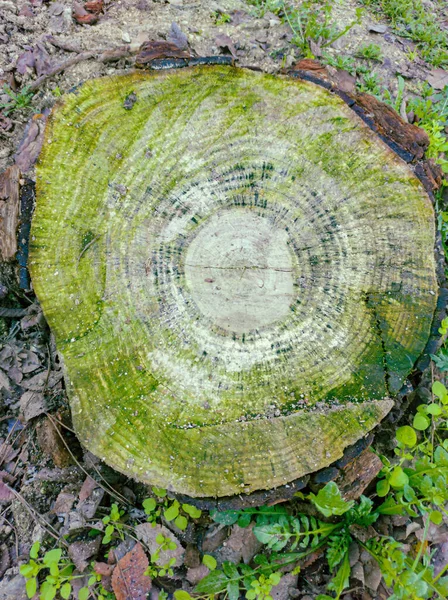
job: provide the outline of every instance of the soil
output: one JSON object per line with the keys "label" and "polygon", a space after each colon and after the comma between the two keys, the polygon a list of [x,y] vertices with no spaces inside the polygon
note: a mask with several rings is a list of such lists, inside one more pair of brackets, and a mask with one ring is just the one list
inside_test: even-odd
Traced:
{"label": "soil", "polygon": [[[29,309],[25,316],[0,319],[0,470],[6,483],[16,491],[12,494],[0,486],[0,600],[26,598],[24,579],[18,573],[18,565],[28,559],[31,543],[44,540],[50,548],[55,538],[75,532],[79,537],[109,511],[118,494],[121,502],[135,519],[145,522],[140,502],[148,496],[148,489],[115,472],[82,448],[71,429],[70,415],[61,369],[53,339],[31,290],[19,290],[0,281],[0,306]],[[181,43],[185,33],[190,51],[197,56],[231,55],[239,66],[256,67],[267,73],[277,73],[301,59],[300,51],[291,42],[292,30],[271,12],[258,16],[247,2],[232,0],[213,1],[203,0],[108,0],[95,24],[81,24],[75,21],[72,0],[0,0],[0,84],[22,90],[54,67],[84,52],[95,50],[98,54],[127,45],[133,55],[113,62],[99,61],[93,56],[47,79],[41,84],[28,107],[6,114],[0,110],[0,172],[12,165],[26,126],[33,114],[50,110],[59,96],[87,79],[127,72],[134,67],[135,52],[144,42],[166,40]],[[397,88],[397,73],[406,79],[406,97],[417,93],[433,70],[432,66],[413,56],[414,43],[395,34],[386,20],[380,21],[366,10],[359,23],[325,50],[332,56],[343,55],[354,56],[361,45],[378,44],[383,56],[382,62],[364,61],[394,96]],[[174,576],[153,582],[150,598],[158,598],[158,590],[191,589],[199,574],[198,552],[213,554],[218,560],[249,561],[259,549],[251,530],[220,526],[204,516],[182,532],[165,522],[186,550],[183,566],[176,570]],[[273,598],[313,598],[324,592],[330,576],[323,559],[318,557],[297,576],[289,574],[275,592]],[[350,591],[342,596],[346,600],[387,598],[389,593],[376,568],[357,548],[352,548],[351,559],[358,575]],[[406,518],[385,517],[380,525],[384,534],[392,534],[411,546],[417,542],[419,531],[408,533]],[[354,20],[358,4],[353,0],[340,0],[334,7],[333,14],[340,29]],[[447,523],[429,537],[439,561],[447,560],[448,550]],[[426,375],[406,403],[411,406],[424,400],[429,394],[430,376]],[[391,437],[385,434],[377,440],[383,453],[391,452]],[[25,160],[22,175],[34,179],[34,167]],[[0,92],[0,105],[9,102],[9,96]],[[371,30],[372,25],[384,25],[379,34]],[[427,1],[428,10],[436,10],[436,3]],[[370,490],[372,485],[368,480],[362,489]]]}

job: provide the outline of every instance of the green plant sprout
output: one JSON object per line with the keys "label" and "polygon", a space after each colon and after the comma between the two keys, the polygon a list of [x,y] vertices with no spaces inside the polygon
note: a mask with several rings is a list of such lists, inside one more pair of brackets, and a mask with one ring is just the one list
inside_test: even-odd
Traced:
{"label": "green plant sprout", "polygon": [[[73,575],[75,565],[67,558],[62,556],[62,549],[58,548],[46,551],[42,558],[39,559],[40,543],[35,541],[30,550],[30,558],[29,562],[20,566],[20,574],[24,576],[26,580],[26,592],[28,598],[33,598],[38,591],[40,600],[53,600],[57,594],[64,600],[69,599],[72,593],[72,580],[85,577],[82,575]],[[82,587],[78,593],[78,600],[87,600],[90,594],[89,587]],[[97,583],[97,577],[89,578],[89,586],[93,585]]]}
{"label": "green plant sprout", "polygon": [[356,53],[356,56],[362,58],[379,62],[382,62],[382,54],[380,46],[374,44],[365,45],[360,47]]}
{"label": "green plant sprout", "polygon": [[104,517],[103,517],[102,521],[106,526],[103,538],[102,539],[102,544],[109,544],[111,541],[113,536],[117,536],[119,539],[124,540],[123,524],[120,521],[122,517],[125,513],[125,511],[119,509],[117,504],[113,503],[111,507],[110,514]]}
{"label": "green plant sprout", "polygon": [[198,519],[203,512],[192,505],[185,503],[181,504],[176,500],[170,499],[167,495],[167,490],[160,488],[153,487],[152,490],[157,498],[149,498],[144,500],[142,504],[145,512],[148,517],[148,522],[151,522],[154,527],[162,515],[167,522],[173,522],[182,531],[186,529],[188,525],[188,517]]}
{"label": "green plant sprout", "polygon": [[8,86],[4,85],[3,88],[4,93],[9,96],[11,100],[5,103],[0,104],[0,110],[2,110],[7,117],[12,111],[21,110],[29,107],[31,103],[34,93],[29,86],[24,86],[22,90],[15,92]]}

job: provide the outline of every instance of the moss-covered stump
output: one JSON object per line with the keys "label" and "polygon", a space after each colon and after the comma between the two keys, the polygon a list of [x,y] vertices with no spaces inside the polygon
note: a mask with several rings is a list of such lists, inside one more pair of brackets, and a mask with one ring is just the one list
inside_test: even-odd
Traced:
{"label": "moss-covered stump", "polygon": [[425,347],[437,299],[434,260],[434,216],[429,198],[413,172],[336,96],[312,83],[217,66],[101,79],[89,82],[64,98],[51,117],[38,170],[37,207],[32,228],[31,269],[34,286],[63,356],[75,427],[82,442],[106,462],[135,478],[193,496],[221,496],[272,488],[333,463],[347,447],[370,431],[390,410],[394,397]]}

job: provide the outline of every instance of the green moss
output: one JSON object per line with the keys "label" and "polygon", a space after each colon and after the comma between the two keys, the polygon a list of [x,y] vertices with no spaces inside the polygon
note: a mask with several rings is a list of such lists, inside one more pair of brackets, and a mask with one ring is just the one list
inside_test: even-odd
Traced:
{"label": "green moss", "polygon": [[[221,495],[275,486],[330,463],[382,418],[392,404],[384,398],[399,388],[425,346],[435,305],[434,242],[433,212],[423,188],[406,165],[391,153],[339,98],[312,84],[225,67],[204,67],[156,74],[136,73],[127,76],[90,81],[64,99],[50,118],[37,175],[37,207],[33,222],[30,267],[35,288],[64,360],[75,425],[83,444],[110,463],[146,481],[195,495]],[[193,299],[186,273],[186,250],[212,216],[232,211],[268,220],[272,229],[283,231],[292,262],[293,300],[285,317],[269,326],[233,332],[205,317]],[[268,277],[259,265],[244,266],[235,294],[243,294],[247,271],[261,294]],[[123,98],[133,91],[138,97],[131,111],[123,110]],[[212,264],[204,277],[215,286]],[[246,231],[233,236],[244,247]]]}

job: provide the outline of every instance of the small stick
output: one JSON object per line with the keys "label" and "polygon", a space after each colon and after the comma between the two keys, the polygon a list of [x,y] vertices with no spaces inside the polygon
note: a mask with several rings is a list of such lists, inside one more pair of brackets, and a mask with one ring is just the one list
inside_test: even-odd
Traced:
{"label": "small stick", "polygon": [[[63,425],[60,421],[54,418],[50,414],[46,412],[45,414],[52,424],[56,432],[60,438],[69,453],[71,457],[75,462],[78,467],[83,471],[86,476],[91,477],[87,470],[82,466],[73,454],[61,433],[55,424],[55,421]],[[129,505],[129,501],[115,490],[110,485],[99,472],[95,466],[95,469],[109,489],[106,488],[102,483],[98,482],[98,486],[102,488],[105,492],[114,497],[120,502],[126,505]]]}
{"label": "small stick", "polygon": [[109,62],[130,56],[138,52],[139,48],[133,49],[128,45],[119,48],[100,51],[86,51],[79,54],[56,66],[47,73],[37,78],[29,87],[33,91],[39,88],[41,84],[53,76],[79,63],[92,58],[99,62]]}

